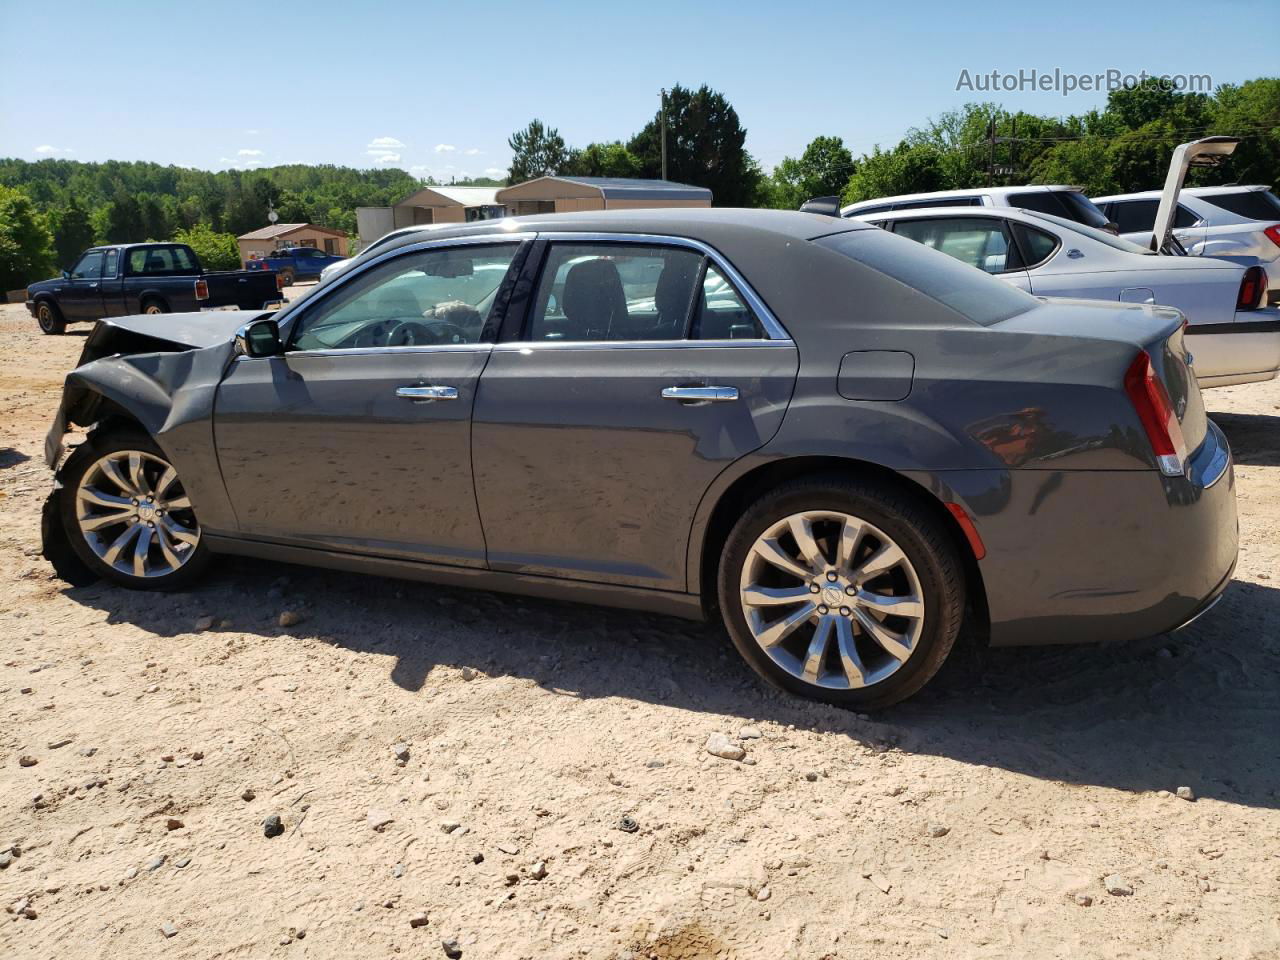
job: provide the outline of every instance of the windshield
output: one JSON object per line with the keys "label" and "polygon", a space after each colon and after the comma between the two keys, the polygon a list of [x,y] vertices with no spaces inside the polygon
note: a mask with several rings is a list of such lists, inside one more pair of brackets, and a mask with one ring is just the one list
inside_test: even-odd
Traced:
{"label": "windshield", "polygon": [[1029,215],[1054,224],[1060,227],[1080,234],[1118,250],[1126,252],[1154,256],[1155,252],[1103,230],[1095,228],[1051,214],[1030,210],[1023,210]]}

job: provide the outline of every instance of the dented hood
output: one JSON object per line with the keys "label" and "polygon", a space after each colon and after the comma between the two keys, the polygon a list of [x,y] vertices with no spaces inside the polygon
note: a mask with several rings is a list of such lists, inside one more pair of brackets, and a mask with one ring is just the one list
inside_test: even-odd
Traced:
{"label": "dented hood", "polygon": [[107,318],[100,320],[90,336],[90,341],[116,339],[120,331],[171,344],[178,348],[197,349],[232,340],[240,327],[266,313],[257,311],[215,311],[157,314]]}

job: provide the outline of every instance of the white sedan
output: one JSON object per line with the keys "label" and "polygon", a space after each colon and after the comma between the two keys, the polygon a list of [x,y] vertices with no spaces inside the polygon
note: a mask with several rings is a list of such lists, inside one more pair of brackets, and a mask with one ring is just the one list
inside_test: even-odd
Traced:
{"label": "white sedan", "polygon": [[1162,256],[1112,234],[1048,214],[1008,208],[969,207],[902,209],[858,218],[953,256],[1036,295],[1163,305],[1177,308],[1186,316],[1195,370],[1202,388],[1274,379],[1280,369],[1280,309],[1263,306],[1268,280],[1264,269],[1205,257]]}

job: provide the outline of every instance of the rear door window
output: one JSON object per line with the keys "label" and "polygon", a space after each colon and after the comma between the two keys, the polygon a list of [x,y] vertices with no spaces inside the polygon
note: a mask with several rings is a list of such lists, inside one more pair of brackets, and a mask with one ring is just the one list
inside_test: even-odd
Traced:
{"label": "rear door window", "polygon": [[948,255],[988,273],[995,274],[1018,268],[1018,259],[1011,247],[1009,235],[1002,219],[980,217],[942,217],[916,220],[902,220],[895,223],[893,232]]}
{"label": "rear door window", "polygon": [[981,200],[976,196],[963,196],[961,197],[953,197],[926,199],[901,202],[893,205],[893,209],[897,210],[960,206],[981,206]]}
{"label": "rear door window", "polygon": [[1280,200],[1269,191],[1243,191],[1245,192],[1205,196],[1197,198],[1212,205],[1242,217],[1255,220],[1272,221],[1280,220]]}
{"label": "rear door window", "polygon": [[1149,232],[1153,230],[1159,201],[1155,199],[1140,199],[1138,200],[1116,201],[1109,206],[1109,212],[1120,233]]}

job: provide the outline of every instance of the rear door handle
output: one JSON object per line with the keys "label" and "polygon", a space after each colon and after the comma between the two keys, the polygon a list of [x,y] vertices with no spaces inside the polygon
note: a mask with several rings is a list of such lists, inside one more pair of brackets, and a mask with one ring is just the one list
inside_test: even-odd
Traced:
{"label": "rear door handle", "polygon": [[739,392],[736,387],[726,386],[670,386],[662,389],[661,394],[662,398],[675,399],[687,404],[695,404],[734,401],[739,400]]}
{"label": "rear door handle", "polygon": [[403,386],[396,389],[396,396],[400,398],[409,399],[415,402],[428,402],[436,400],[452,400],[458,398],[458,391],[456,387],[431,385],[417,385],[413,386]]}

